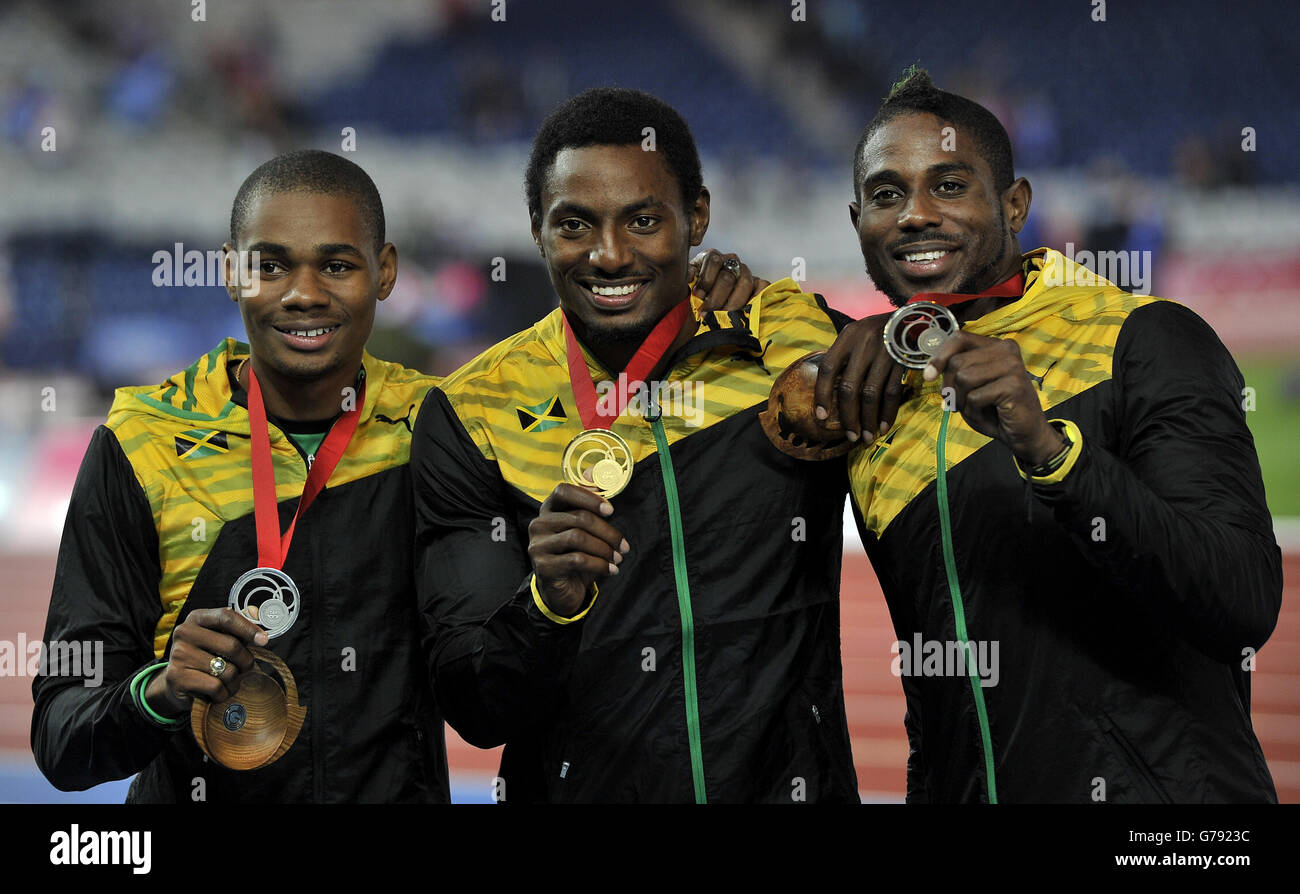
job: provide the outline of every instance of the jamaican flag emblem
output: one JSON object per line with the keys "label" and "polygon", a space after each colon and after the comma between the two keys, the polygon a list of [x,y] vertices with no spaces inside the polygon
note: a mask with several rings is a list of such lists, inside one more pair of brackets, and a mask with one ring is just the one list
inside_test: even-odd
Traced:
{"label": "jamaican flag emblem", "polygon": [[188,460],[197,459],[224,453],[228,451],[227,437],[225,433],[213,430],[191,430],[175,436],[175,448],[179,457]]}
{"label": "jamaican flag emblem", "polygon": [[886,437],[876,442],[872,447],[872,451],[867,462],[875,462],[877,459],[892,442],[898,429],[896,427],[891,429]]}
{"label": "jamaican flag emblem", "polygon": [[557,395],[533,407],[515,407],[523,432],[542,432],[554,427],[561,425],[566,421],[567,417]]}

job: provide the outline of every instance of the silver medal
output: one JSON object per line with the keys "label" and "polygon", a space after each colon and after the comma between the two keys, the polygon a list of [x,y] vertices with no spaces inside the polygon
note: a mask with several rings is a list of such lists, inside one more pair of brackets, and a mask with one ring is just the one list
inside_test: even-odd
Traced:
{"label": "silver medal", "polygon": [[946,340],[960,328],[955,317],[949,309],[940,305],[927,302],[917,302],[900,308],[893,313],[886,324],[883,335],[885,347],[890,356],[901,365],[917,369],[924,368]]}
{"label": "silver medal", "polygon": [[301,600],[298,590],[292,579],[278,568],[260,567],[251,570],[242,575],[231,588],[228,603],[230,607],[265,630],[269,638],[274,638],[284,633],[291,627],[298,616]]}

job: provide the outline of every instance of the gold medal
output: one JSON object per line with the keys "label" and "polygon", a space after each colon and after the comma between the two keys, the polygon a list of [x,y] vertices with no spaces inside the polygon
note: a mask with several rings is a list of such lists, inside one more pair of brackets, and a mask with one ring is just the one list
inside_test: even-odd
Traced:
{"label": "gold medal", "polygon": [[630,482],[634,464],[631,448],[625,440],[611,430],[611,426],[624,410],[628,399],[626,384],[641,386],[664,357],[665,353],[689,320],[689,301],[681,300],[658,322],[619,375],[619,387],[611,396],[613,406],[602,408],[581,347],[567,317],[563,316],[568,371],[576,405],[584,428],[566,447],[562,459],[562,473],[566,483],[595,490],[602,498],[609,499],[621,492]]}
{"label": "gold medal", "polygon": [[633,461],[631,448],[623,438],[610,430],[594,428],[582,431],[569,442],[565,449],[562,460],[562,468],[565,481],[571,484],[595,489],[599,495],[606,499],[612,498],[624,489],[632,478]]}

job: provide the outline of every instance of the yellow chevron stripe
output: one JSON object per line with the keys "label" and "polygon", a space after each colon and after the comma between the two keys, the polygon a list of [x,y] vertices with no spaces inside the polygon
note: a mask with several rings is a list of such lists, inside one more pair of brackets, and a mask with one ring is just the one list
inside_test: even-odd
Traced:
{"label": "yellow chevron stripe", "polygon": [[[560,313],[558,309],[534,326],[496,345],[447,378],[441,387],[483,457],[497,462],[504,480],[540,503],[560,480],[560,461],[565,445],[584,428],[576,413],[562,424],[541,432],[520,430],[516,407],[535,406],[557,393],[564,406],[577,408],[568,378]],[[762,346],[768,348],[762,360],[767,372],[754,361],[731,359],[737,349],[729,346],[689,358],[668,374],[669,399],[665,399],[663,421],[669,445],[704,430],[744,410],[766,402],[774,379],[784,368],[810,351],[826,349],[835,339],[834,327],[812,297],[800,291],[793,281],[784,280],[771,286],[749,304],[749,323]],[[633,405],[612,428],[629,443],[636,463],[653,456],[657,448],[650,428]],[[609,377],[588,357],[588,367],[598,382]],[[718,327],[731,328],[729,314],[714,314]]]}
{"label": "yellow chevron stripe", "polygon": [[[1134,309],[1160,299],[1126,293],[1108,284],[1101,287],[1054,286],[1049,289],[1032,284],[1039,278],[1035,270],[1025,297],[964,327],[973,333],[1013,339],[1020,347],[1027,371],[1043,378],[1039,399],[1045,411],[1111,378],[1114,347],[1122,325]],[[850,456],[850,482],[854,500],[870,533],[881,536],[895,517],[935,479],[936,444],[942,415],[941,381],[923,384],[919,371],[913,371],[908,382],[920,392],[900,409],[892,442],[882,449],[877,445],[857,450]],[[957,413],[950,416],[945,456],[949,470],[991,441],[969,427]],[[1013,326],[1040,302],[1046,309],[1022,329],[999,333],[1002,326]],[[1062,263],[1060,254],[1047,251],[1045,264]]]}
{"label": "yellow chevron stripe", "polygon": [[[229,340],[160,387],[120,389],[106,424],[113,430],[149,501],[157,527],[162,574],[158,588],[162,613],[155,631],[155,654],[160,657],[186,599],[225,523],[251,514],[252,500],[247,412],[230,404],[226,365],[247,352],[247,346]],[[412,426],[427,389],[441,380],[366,356],[367,379],[375,385],[377,397],[329,481],[331,487],[355,482],[409,461],[410,435],[405,424],[378,422],[376,414],[399,420],[409,413]],[[213,418],[218,430],[227,432],[228,451],[190,460],[175,454],[175,437],[197,427],[194,418],[168,416],[159,404],[181,410],[188,401],[192,409],[187,412]],[[278,501],[300,496],[307,468],[296,450],[281,433],[272,432],[272,451]],[[202,537],[196,540],[196,519],[202,519]],[[187,383],[199,393],[186,394]]]}

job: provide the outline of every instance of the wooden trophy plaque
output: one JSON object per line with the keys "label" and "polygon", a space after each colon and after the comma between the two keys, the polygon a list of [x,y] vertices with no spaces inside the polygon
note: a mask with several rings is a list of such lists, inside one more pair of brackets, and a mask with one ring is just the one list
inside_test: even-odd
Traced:
{"label": "wooden trophy plaque", "polygon": [[778,450],[795,458],[814,461],[829,459],[844,455],[855,445],[844,436],[836,405],[827,407],[828,419],[820,421],[815,416],[815,386],[817,378],[817,362],[826,352],[821,351],[808,354],[793,363],[777,377],[770,393],[767,407],[759,415],[760,423],[766,436]]}
{"label": "wooden trophy plaque", "polygon": [[191,711],[191,728],[200,747],[208,757],[225,767],[236,770],[260,769],[279,759],[294,744],[308,711],[299,701],[296,683],[288,667],[280,657],[265,649],[249,647],[255,659],[255,669],[241,678],[239,690],[232,698],[214,703],[195,697]]}

